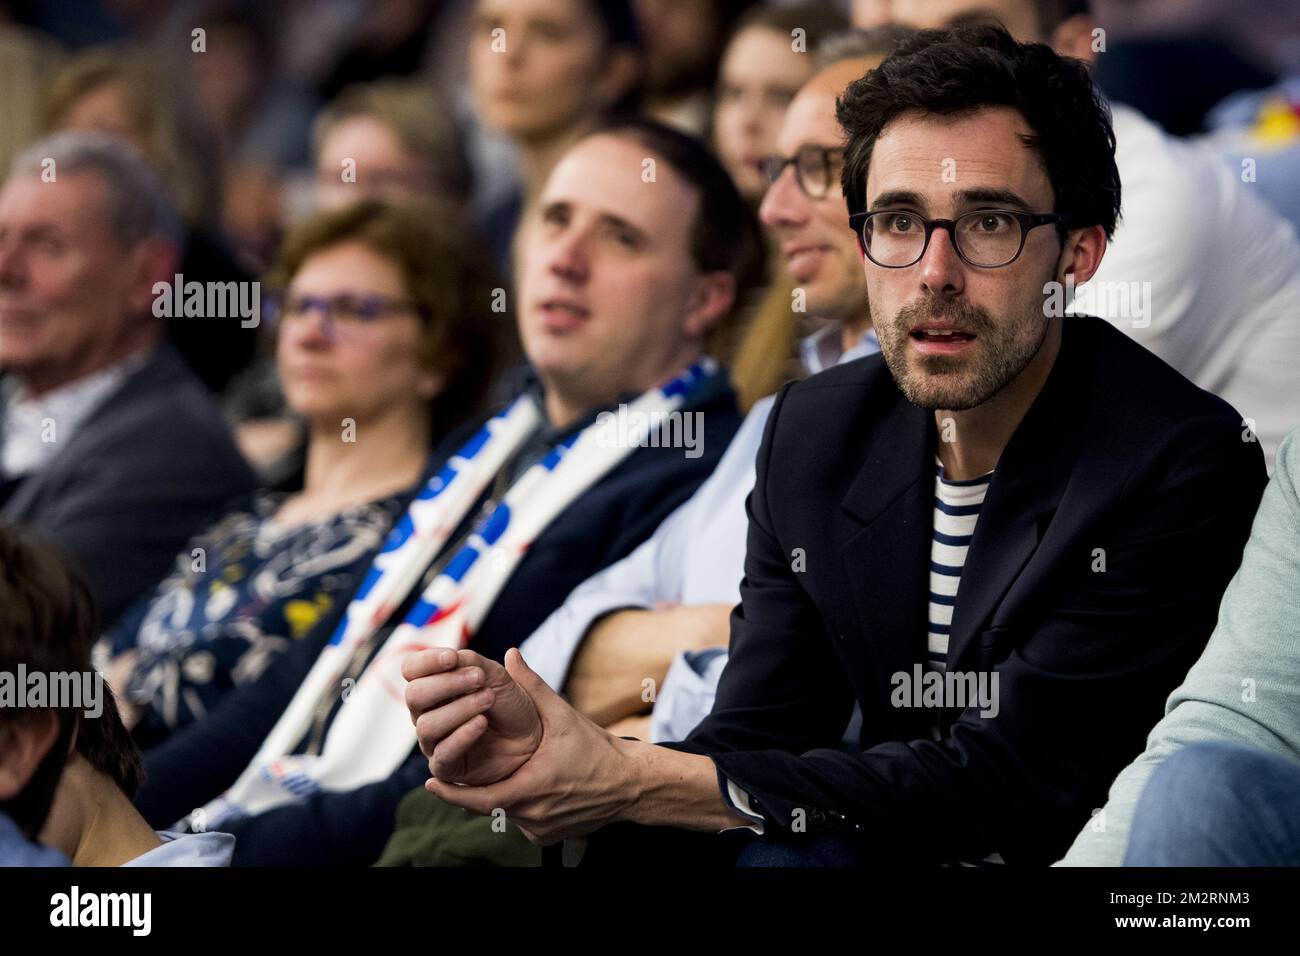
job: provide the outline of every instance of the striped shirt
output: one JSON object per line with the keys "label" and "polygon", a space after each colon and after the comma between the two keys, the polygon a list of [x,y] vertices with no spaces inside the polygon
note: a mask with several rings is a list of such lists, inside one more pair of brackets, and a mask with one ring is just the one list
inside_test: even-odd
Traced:
{"label": "striped shirt", "polygon": [[[952,619],[962,573],[980,510],[992,479],[992,471],[976,479],[956,480],[947,478],[942,465],[936,460],[935,497],[931,553],[929,597],[929,624],[925,670],[944,674]],[[932,729],[935,739],[939,739],[939,711],[935,711]]]}
{"label": "striped shirt", "polygon": [[[948,479],[940,462],[936,459],[935,500],[931,551],[929,612],[926,669],[941,674],[945,672],[949,638],[959,584],[980,511],[993,475],[991,471],[975,479],[961,480]],[[1001,865],[1005,862],[997,852],[976,863],[959,862],[960,867]],[[941,739],[940,722],[941,710],[936,710],[932,718],[931,733],[936,742]]]}

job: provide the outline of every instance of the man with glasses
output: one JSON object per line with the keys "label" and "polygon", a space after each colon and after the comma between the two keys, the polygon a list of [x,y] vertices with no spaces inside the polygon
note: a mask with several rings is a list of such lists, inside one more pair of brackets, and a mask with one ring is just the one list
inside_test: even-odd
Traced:
{"label": "man with glasses", "polygon": [[[1223,589],[1238,564],[1265,478],[1259,445],[1242,437],[1239,415],[1097,318],[1060,316],[1047,309],[1045,286],[1094,273],[1116,221],[1120,198],[1109,119],[1082,65],[989,28],[918,34],[844,93],[837,115],[848,136],[842,183],[862,252],[872,318],[883,355],[840,366],[783,390],[771,411],[757,465],[740,607],[733,613],[730,656],[711,715],[683,742],[660,747],[612,736],[574,712],[512,651],[502,669],[465,652],[423,652],[406,659],[407,696],[438,795],[481,814],[500,807],[539,843],[604,831],[585,846],[591,863],[681,852],[745,864],[1052,862],[1101,802],[1116,771],[1138,752],[1164,701],[1209,637]],[[862,708],[862,730],[852,753],[835,746],[854,703]],[[480,670],[492,693],[463,697],[454,683]]]}
{"label": "man with glasses", "polygon": [[[1171,136],[1132,106],[1117,101],[1109,104],[1116,143],[1115,158],[1125,189],[1125,214],[1096,273],[1076,291],[1075,310],[1106,319],[1201,387],[1228,401],[1261,443],[1270,469],[1280,440],[1300,421],[1300,240],[1289,222],[1267,204],[1269,171],[1259,151],[1258,183],[1237,158],[1227,169],[1216,151],[1201,143]],[[1045,42],[1060,54],[1094,65],[1107,54],[1098,52],[1099,22],[1114,29],[1117,4],[1109,3],[1102,19],[1091,16],[1089,0],[893,0],[893,21],[916,28],[951,26],[957,22],[1000,21],[1021,42]]]}

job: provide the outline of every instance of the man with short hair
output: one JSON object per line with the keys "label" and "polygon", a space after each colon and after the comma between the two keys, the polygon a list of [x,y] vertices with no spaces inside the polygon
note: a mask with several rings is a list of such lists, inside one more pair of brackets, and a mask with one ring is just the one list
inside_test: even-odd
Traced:
{"label": "man with short hair", "polygon": [[[738,600],[743,568],[746,529],[745,500],[753,486],[755,458],[774,398],[757,402],[716,470],[691,500],[676,511],[637,552],[580,586],[521,647],[533,667],[552,686],[563,689],[576,708],[603,725],[620,719],[611,729],[655,740],[681,740],[708,713],[726,657],[730,610]],[[777,142],[779,153],[761,164],[769,184],[759,210],[801,295],[805,319],[817,329],[801,343],[803,366],[811,374],[879,351],[867,307],[866,286],[854,237],[843,225],[848,211],[839,184],[843,150],[842,132],[834,118],[835,99],[849,83],[879,63],[884,54],[861,55],[862,45],[840,44],[846,54],[823,68],[799,91],[787,110]],[[644,680],[656,683],[652,717],[637,716],[648,710]]]}
{"label": "man with short hair", "polygon": [[[883,354],[836,367],[783,390],[772,410],[758,459],[740,604],[732,616],[731,654],[710,716],[683,742],[662,747],[615,737],[574,711],[511,651],[502,667],[467,650],[429,649],[406,658],[407,701],[434,778],[425,785],[440,798],[482,814],[499,807],[536,843],[590,834],[585,862],[627,861],[629,851],[694,854],[720,862],[777,865],[994,860],[1041,865],[1057,858],[1143,737],[1213,627],[1219,596],[1238,563],[1265,478],[1259,445],[1242,439],[1239,415],[1098,319],[1050,313],[1046,289],[1095,272],[1119,212],[1119,187],[1109,120],[1084,68],[1040,45],[1019,45],[1001,28],[918,34],[844,93],[837,114],[848,136],[842,185],[862,252],[872,318]],[[864,715],[855,748],[842,750],[839,739],[855,702]]]}
{"label": "man with short hair", "polygon": [[18,157],[0,193],[0,485],[0,519],[27,528],[64,550],[90,582],[103,622],[113,622],[133,599],[157,582],[189,536],[216,516],[228,500],[252,489],[254,482],[209,394],[163,338],[164,326],[153,310],[155,283],[172,283],[178,259],[179,223],[157,175],[127,146],[97,133],[63,133],[38,142]]}
{"label": "man with short hair", "polygon": [[[1230,403],[1243,415],[1242,425],[1258,437],[1271,470],[1279,442],[1300,420],[1300,285],[1300,240],[1294,227],[1261,197],[1258,184],[1243,182],[1240,169],[1227,168],[1210,146],[1171,136],[1131,106],[1110,102],[1116,146],[1115,158],[1126,196],[1124,215],[1105,258],[1090,281],[1077,289],[1076,310],[1104,318],[1199,385]],[[892,14],[899,23],[930,29],[953,21],[998,20],[1020,41],[1049,43],[1058,53],[1091,64],[1104,55],[1104,38],[1089,11],[1090,0],[893,0]]]}
{"label": "man with short hair", "polygon": [[[392,830],[396,803],[427,774],[401,696],[400,662],[411,646],[471,646],[494,658],[544,619],[575,585],[634,550],[712,471],[740,422],[727,375],[702,352],[709,329],[746,296],[761,262],[761,238],[751,214],[720,165],[697,140],[648,121],[623,120],[600,128],[571,147],[552,172],[524,235],[517,319],[534,378],[506,409],[450,438],[433,457],[433,477],[412,503],[352,601],[209,715],[146,756],[150,776],[137,804],[156,827],[189,813],[192,828],[227,829],[238,837],[235,864],[374,863]],[[654,180],[642,179],[647,160],[654,163]]]}
{"label": "man with short hair", "polygon": [[[757,401],[711,476],[632,553],[581,584],[524,643],[523,651],[535,669],[553,686],[562,689],[574,707],[612,732],[658,741],[682,739],[708,714],[727,655],[730,610],[737,603],[743,570],[746,530],[745,500],[753,486],[756,454],[774,398]],[[803,364],[810,374],[878,351],[866,304],[865,282],[853,236],[843,225],[848,211],[839,185],[843,140],[834,118],[835,96],[882,58],[869,43],[842,43],[843,54],[816,74],[796,95],[786,112],[777,143],[780,152],[761,163],[768,186],[758,214],[773,235],[802,296],[807,313],[791,313],[787,321],[806,319],[818,329],[802,342]],[[417,787],[399,806],[397,828],[380,861],[381,865],[515,864],[538,860],[539,853],[511,829],[509,837],[493,831],[490,819],[467,815]]]}

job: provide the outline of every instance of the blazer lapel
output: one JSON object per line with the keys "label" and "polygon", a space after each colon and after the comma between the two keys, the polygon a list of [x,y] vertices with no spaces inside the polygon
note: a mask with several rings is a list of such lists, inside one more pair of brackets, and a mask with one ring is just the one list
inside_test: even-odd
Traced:
{"label": "blazer lapel", "polygon": [[1054,508],[1042,495],[1044,489],[1027,479],[1033,476],[1016,473],[1004,454],[997,468],[1008,468],[1005,476],[995,473],[979,516],[958,589],[949,639],[947,667],[954,670],[976,634],[987,620],[1037,547]]}
{"label": "blazer lapel", "polygon": [[862,466],[842,502],[843,511],[861,527],[842,545],[841,556],[860,630],[883,700],[887,700],[891,676],[898,671],[910,672],[925,643],[933,486],[934,427],[932,415],[896,394],[893,402],[866,437],[868,448]]}
{"label": "blazer lapel", "polygon": [[1038,546],[1061,499],[1078,452],[1069,423],[1080,419],[1073,412],[1087,386],[1077,373],[1084,356],[1066,347],[1071,338],[1067,319],[1065,335],[1053,370],[999,459],[980,512],[959,585],[949,641],[947,667],[955,670],[977,633],[983,627]]}

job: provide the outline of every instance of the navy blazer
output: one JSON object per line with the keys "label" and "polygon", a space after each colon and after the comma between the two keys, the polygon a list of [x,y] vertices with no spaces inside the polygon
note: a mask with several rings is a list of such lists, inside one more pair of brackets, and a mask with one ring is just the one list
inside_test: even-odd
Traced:
{"label": "navy blazer", "polygon": [[[702,413],[703,439],[700,457],[687,458],[682,448],[637,448],[556,518],[534,541],[482,622],[470,646],[496,660],[531,634],[580,582],[630,553],[705,480],[717,463],[741,422],[733,391],[723,375],[699,390],[682,410]],[[164,828],[226,790],[245,768],[294,695],[346,609],[343,601],[337,611],[273,663],[260,679],[233,692],[203,720],[178,733],[146,754],[147,783],[137,798],[137,807],[154,826]],[[227,829],[237,836],[234,865],[347,864],[368,865],[376,861],[394,828],[396,807],[401,798],[428,778],[427,761],[414,746],[411,757],[388,779],[350,792],[325,793],[233,823]],[[451,436],[432,457],[435,471],[482,421]],[[392,616],[388,630],[403,616],[410,600]]]}
{"label": "navy blazer", "polygon": [[219,409],[205,388],[170,346],[163,345],[92,412],[44,469],[24,479],[0,509],[0,519],[26,529],[59,548],[85,576],[97,601],[101,624],[111,625],[136,598],[161,581],[185,543],[220,515],[227,502],[254,489],[256,480],[239,452]]}
{"label": "navy blazer", "polygon": [[[1070,317],[1053,371],[998,461],[964,566],[950,634],[947,670],[998,674],[1000,711],[982,718],[977,707],[942,711],[943,741],[930,737],[932,710],[891,706],[892,676],[925,661],[936,445],[934,415],[905,401],[879,355],[849,363],[785,388],[772,410],[757,463],[741,603],[733,613],[730,655],[711,713],[677,749],[711,755],[720,770],[758,801],[769,836],[855,834],[883,860],[908,863],[977,860],[997,851],[1008,862],[1048,864],[1061,856],[1121,769],[1138,754],[1164,703],[1210,637],[1222,593],[1238,565],[1266,479],[1262,453],[1236,412],[1100,319]],[[863,715],[857,750],[838,746],[856,701]]]}

